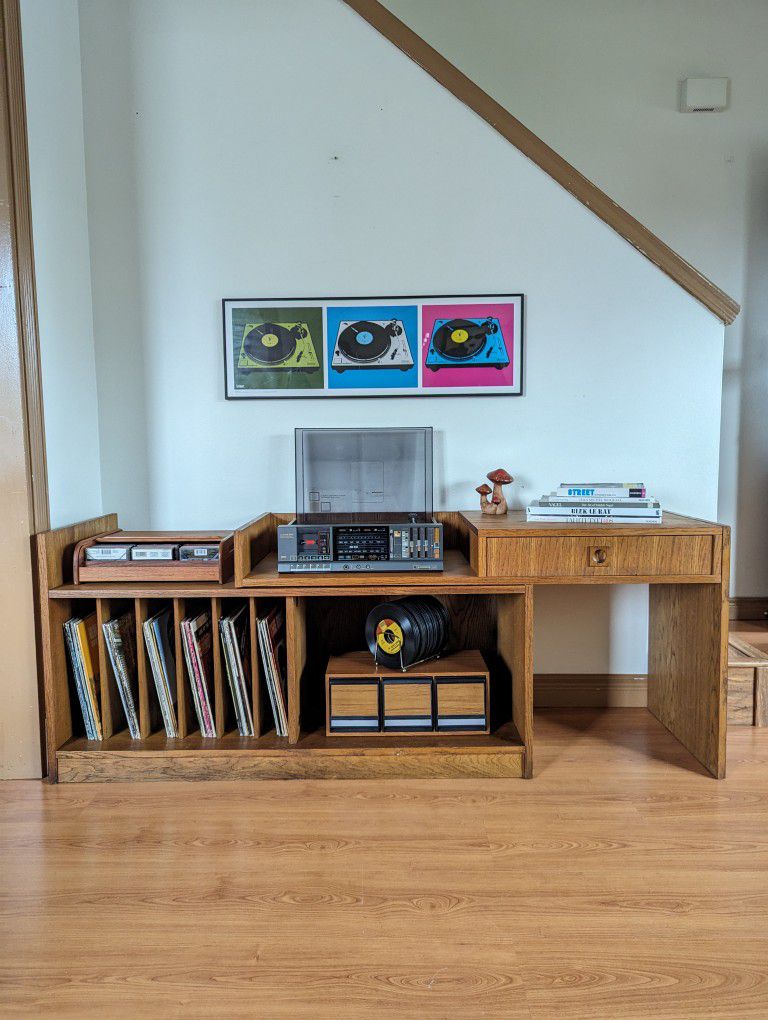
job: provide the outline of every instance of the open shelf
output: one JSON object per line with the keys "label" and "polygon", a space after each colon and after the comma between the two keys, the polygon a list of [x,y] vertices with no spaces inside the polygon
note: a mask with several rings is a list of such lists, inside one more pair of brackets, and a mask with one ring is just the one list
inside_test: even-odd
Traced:
{"label": "open shelf", "polygon": [[[443,516],[448,542],[445,571],[438,573],[278,575],[274,553],[275,527],[283,516],[268,514],[235,534],[236,578],[231,582],[90,582],[74,585],[68,569],[73,543],[118,526],[114,515],[38,536],[49,771],[51,778],[69,782],[150,779],[446,777],[522,777],[531,775],[532,679],[530,666],[531,592],[527,586],[478,577],[468,560],[468,546],[450,513]],[[371,606],[385,599],[416,592],[435,594],[451,614],[452,651],[473,647],[483,654],[490,676],[491,733],[367,736],[325,736],[325,666],[330,656],[365,649],[364,623]],[[83,613],[96,610],[98,625],[118,613],[133,613],[138,650],[141,740],[130,737],[99,627],[101,706],[109,717],[102,741],[87,741],[69,676],[62,624],[76,611]],[[248,605],[251,640],[252,694],[256,737],[241,737],[235,728],[232,701],[219,642],[218,620],[239,604]],[[180,737],[168,738],[160,724],[151,669],[142,640],[142,622],[164,605],[173,609]],[[210,610],[214,640],[212,696],[216,738],[203,738],[199,732],[180,636],[181,619],[202,609]],[[276,603],[285,606],[288,738],[276,737],[256,642],[256,619]]]}
{"label": "open shelf", "polygon": [[425,778],[432,777],[481,778],[521,778],[525,773],[525,747],[511,722],[490,735],[444,736],[424,736],[401,742],[388,738],[328,738],[322,730],[302,734],[294,746],[273,732],[258,738],[245,738],[231,732],[218,739],[204,739],[198,733],[183,739],[171,740],[158,733],[142,741],[133,741],[124,733],[98,743],[79,738],[68,741],[57,753],[59,781],[69,782],[176,779],[349,778]]}

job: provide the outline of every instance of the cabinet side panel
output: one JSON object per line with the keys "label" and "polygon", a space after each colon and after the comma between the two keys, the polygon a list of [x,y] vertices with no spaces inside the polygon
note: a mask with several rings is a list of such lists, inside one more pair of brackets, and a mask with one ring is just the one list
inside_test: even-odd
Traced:
{"label": "cabinet side panel", "polygon": [[526,748],[524,771],[525,778],[532,778],[533,724],[533,676],[532,643],[533,608],[532,589],[528,587],[524,594],[497,596],[497,629],[498,652],[512,674],[512,704],[514,724]]}

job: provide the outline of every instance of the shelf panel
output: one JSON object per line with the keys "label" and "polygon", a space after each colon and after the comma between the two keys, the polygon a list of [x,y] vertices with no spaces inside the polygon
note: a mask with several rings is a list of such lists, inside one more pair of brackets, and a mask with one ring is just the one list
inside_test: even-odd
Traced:
{"label": "shelf panel", "polygon": [[81,584],[64,584],[49,590],[49,598],[56,599],[87,598],[186,598],[209,597],[244,597],[254,593],[246,589],[237,589],[232,581],[222,583],[212,582],[145,582],[137,581],[115,582],[85,582]]}
{"label": "shelf panel", "polygon": [[135,742],[124,732],[100,743],[79,739],[69,741],[57,753],[59,782],[184,779],[193,780],[209,779],[424,778],[520,778],[524,773],[525,748],[511,722],[491,735],[428,735],[399,740],[392,737],[329,738],[320,730],[303,735],[293,747],[272,732],[260,738],[245,738],[231,732],[218,739],[203,739],[199,733],[173,740],[160,733]]}
{"label": "shelf panel", "polygon": [[49,598],[117,598],[122,597],[163,598],[284,596],[288,594],[307,595],[347,595],[385,592],[389,595],[412,594],[416,591],[456,594],[467,593],[486,594],[523,592],[524,586],[512,580],[478,576],[459,550],[447,550],[444,570],[440,572],[332,573],[278,574],[276,553],[268,554],[246,579],[246,586],[236,587],[233,580],[222,584],[207,582],[96,582],[62,585],[49,591]]}

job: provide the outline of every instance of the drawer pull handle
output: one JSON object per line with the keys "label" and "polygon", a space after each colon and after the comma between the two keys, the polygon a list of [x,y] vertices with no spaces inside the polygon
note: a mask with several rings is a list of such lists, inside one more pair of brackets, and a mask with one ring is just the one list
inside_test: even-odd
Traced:
{"label": "drawer pull handle", "polygon": [[599,547],[592,550],[592,562],[597,565],[602,565],[606,563],[608,556],[607,550],[603,548]]}

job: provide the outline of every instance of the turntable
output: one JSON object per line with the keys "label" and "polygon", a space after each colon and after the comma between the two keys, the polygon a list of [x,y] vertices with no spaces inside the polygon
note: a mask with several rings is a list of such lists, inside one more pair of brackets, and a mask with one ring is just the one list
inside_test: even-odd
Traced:
{"label": "turntable", "polygon": [[510,363],[499,319],[492,317],[465,319],[435,319],[425,365],[433,371],[451,367],[494,367],[500,370]]}
{"label": "turntable", "polygon": [[238,362],[238,368],[255,369],[312,371],[318,368],[317,356],[306,322],[267,322],[257,324],[249,323],[245,324]]}
{"label": "turntable", "polygon": [[407,339],[403,321],[394,319],[389,321],[381,320],[341,321],[339,327],[331,363],[333,370],[339,372],[349,369],[399,369],[407,372],[413,365],[413,358]]}

